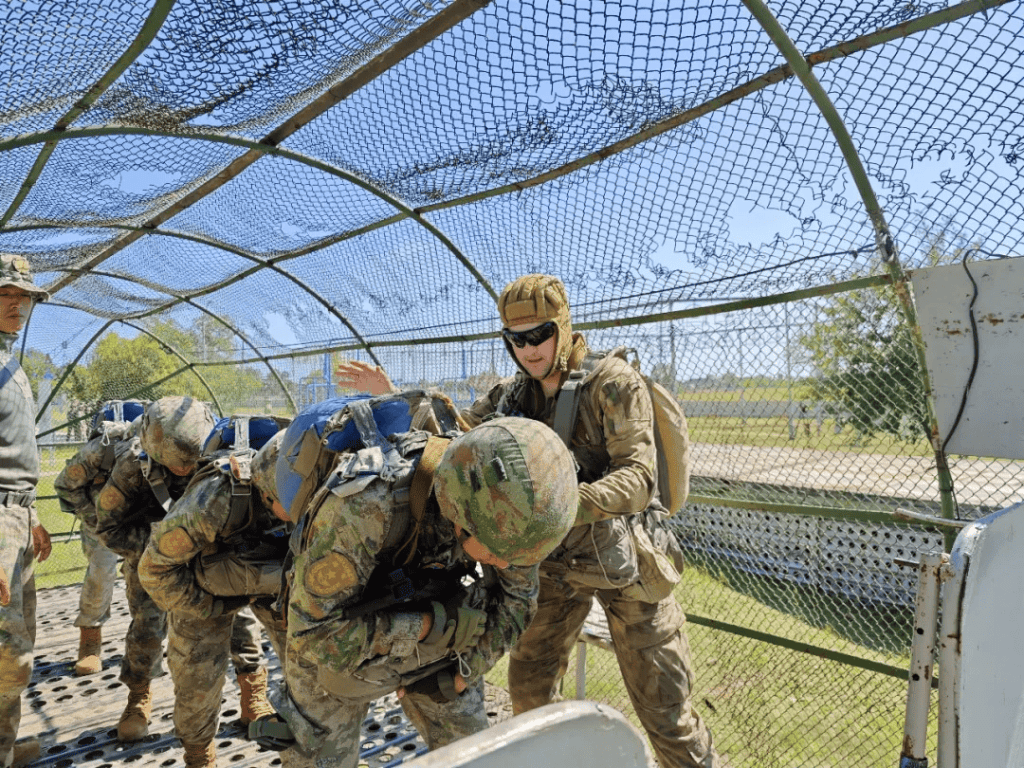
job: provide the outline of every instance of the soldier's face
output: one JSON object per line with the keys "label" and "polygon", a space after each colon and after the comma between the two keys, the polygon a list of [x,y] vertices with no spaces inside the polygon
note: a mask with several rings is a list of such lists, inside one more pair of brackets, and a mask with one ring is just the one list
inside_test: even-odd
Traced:
{"label": "soldier's face", "polygon": [[185,477],[192,473],[196,467],[195,463],[190,465],[165,465],[168,471],[179,477]]}
{"label": "soldier's face", "polygon": [[[462,547],[465,554],[477,562],[503,570],[509,567],[509,562],[500,558],[494,554],[474,536],[470,536],[462,539]],[[456,533],[461,537],[463,530],[460,526],[455,525]]]}
{"label": "soldier's face", "polygon": [[[527,344],[521,348],[513,346],[512,349],[516,359],[532,378],[539,380],[545,379],[551,371],[554,363],[558,338],[557,333],[537,346]],[[510,330],[517,332],[530,330],[540,325],[540,323],[529,323],[509,326]]]}
{"label": "soldier's face", "polygon": [[32,303],[31,295],[21,289],[10,285],[0,287],[0,332],[11,334],[19,332],[28,318]]}

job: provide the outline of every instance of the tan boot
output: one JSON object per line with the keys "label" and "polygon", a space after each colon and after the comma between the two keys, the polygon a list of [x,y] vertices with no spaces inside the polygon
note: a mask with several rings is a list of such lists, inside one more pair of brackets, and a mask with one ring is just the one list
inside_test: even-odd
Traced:
{"label": "tan boot", "polygon": [[40,744],[37,738],[29,738],[15,744],[13,750],[12,768],[19,768],[39,759],[41,752]]}
{"label": "tan boot", "polygon": [[215,745],[212,741],[205,744],[192,744],[183,742],[184,752],[184,762],[185,768],[216,768],[216,750]]}
{"label": "tan boot", "polygon": [[265,668],[260,668],[256,671],[248,674],[238,675],[236,679],[240,687],[240,718],[243,725],[247,725],[262,716],[274,714],[275,711],[267,699],[267,672]]}
{"label": "tan boot", "polygon": [[91,628],[87,627],[80,627],[80,641],[78,653],[78,658],[75,668],[75,676],[84,676],[98,673],[102,668],[102,662],[100,657],[102,640],[100,627]]}
{"label": "tan boot", "polygon": [[128,685],[129,696],[127,704],[118,724],[117,731],[117,738],[121,743],[138,741],[149,735],[148,727],[152,708],[152,700],[149,681],[137,684]]}

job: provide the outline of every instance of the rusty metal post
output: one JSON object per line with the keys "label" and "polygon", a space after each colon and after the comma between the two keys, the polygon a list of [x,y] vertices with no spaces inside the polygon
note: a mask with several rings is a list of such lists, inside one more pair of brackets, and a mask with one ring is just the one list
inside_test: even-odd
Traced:
{"label": "rusty metal post", "polygon": [[915,618],[913,632],[903,745],[899,764],[901,768],[927,768],[926,739],[932,681],[934,673],[935,639],[939,597],[939,571],[943,561],[942,553],[929,553],[921,555],[919,566],[919,581],[915,607]]}

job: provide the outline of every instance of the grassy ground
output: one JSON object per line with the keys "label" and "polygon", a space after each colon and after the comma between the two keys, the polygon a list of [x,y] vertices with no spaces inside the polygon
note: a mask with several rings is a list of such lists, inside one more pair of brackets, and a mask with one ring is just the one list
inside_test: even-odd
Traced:
{"label": "grassy ground", "polygon": [[[690,623],[687,627],[696,679],[693,702],[696,712],[707,721],[725,765],[735,768],[788,768],[874,766],[887,768],[899,762],[907,681]],[[844,632],[838,632],[818,617],[810,621],[778,607],[772,607],[695,568],[690,568],[677,593],[686,610],[814,644],[898,667],[910,663],[905,653],[895,651],[893,638],[876,639],[869,645],[858,645]],[[587,652],[587,698],[602,701],[624,711],[637,726],[613,654],[590,646]],[[575,698],[575,654],[562,685],[565,698]],[[507,682],[507,664],[501,663],[487,676],[490,683],[504,686]],[[929,751],[934,762],[936,724],[933,718],[930,729]],[[875,634],[887,634],[880,626]]]}

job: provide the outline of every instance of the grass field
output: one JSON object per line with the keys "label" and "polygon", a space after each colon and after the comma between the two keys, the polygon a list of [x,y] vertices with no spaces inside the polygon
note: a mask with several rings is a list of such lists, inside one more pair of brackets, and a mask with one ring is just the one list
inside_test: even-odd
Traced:
{"label": "grass field", "polygon": [[[849,768],[853,766],[891,767],[899,762],[907,681],[692,623],[687,628],[696,680],[693,704],[699,715],[707,721],[725,765],[734,768]],[[848,634],[770,606],[696,568],[689,568],[676,594],[686,610],[749,627],[896,666],[908,666],[908,655],[893,652],[891,641],[873,644],[889,646],[888,650],[856,644]],[[637,726],[613,653],[590,646],[587,651],[587,698],[604,702],[624,711]],[[563,697],[575,698],[575,652],[563,684]],[[507,683],[507,665],[504,661],[488,674],[488,681],[504,687]],[[929,752],[934,763],[936,728],[934,713],[930,727]]]}

